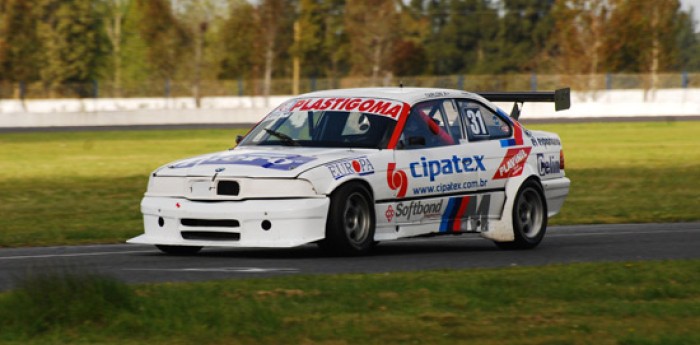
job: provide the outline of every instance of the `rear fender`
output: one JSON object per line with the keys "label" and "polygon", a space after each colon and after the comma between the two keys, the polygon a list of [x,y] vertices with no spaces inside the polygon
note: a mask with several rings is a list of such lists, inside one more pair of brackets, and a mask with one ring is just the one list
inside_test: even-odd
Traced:
{"label": "rear fender", "polygon": [[482,237],[488,239],[499,242],[511,242],[515,240],[512,213],[515,199],[520,188],[527,180],[535,180],[542,190],[541,184],[538,175],[529,164],[525,166],[523,174],[517,177],[513,177],[508,180],[505,187],[505,202],[500,220],[491,221],[487,230],[480,233]]}

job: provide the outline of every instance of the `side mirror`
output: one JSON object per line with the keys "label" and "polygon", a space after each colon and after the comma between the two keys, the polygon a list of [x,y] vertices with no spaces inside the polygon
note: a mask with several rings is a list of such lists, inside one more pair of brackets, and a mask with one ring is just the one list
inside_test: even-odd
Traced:
{"label": "side mirror", "polygon": [[236,138],[235,142],[237,143],[235,144],[240,144],[240,143],[244,138],[245,137],[241,135],[237,135]]}

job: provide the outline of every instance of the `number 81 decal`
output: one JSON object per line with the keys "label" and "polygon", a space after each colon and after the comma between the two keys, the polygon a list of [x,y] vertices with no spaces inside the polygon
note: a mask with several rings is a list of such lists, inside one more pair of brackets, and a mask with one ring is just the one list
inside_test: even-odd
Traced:
{"label": "number 81 decal", "polygon": [[479,108],[466,108],[465,111],[468,122],[469,129],[473,135],[487,135],[489,134],[482,116],[481,112]]}

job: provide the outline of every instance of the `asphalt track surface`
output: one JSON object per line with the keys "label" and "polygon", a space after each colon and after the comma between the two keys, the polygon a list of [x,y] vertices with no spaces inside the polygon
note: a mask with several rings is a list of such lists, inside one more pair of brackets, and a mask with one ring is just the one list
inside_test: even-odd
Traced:
{"label": "asphalt track surface", "polygon": [[474,234],[411,239],[382,243],[367,257],[334,257],[325,255],[313,245],[287,249],[234,249],[206,248],[197,256],[171,256],[163,254],[154,247],[128,244],[0,249],[0,291],[12,289],[18,280],[25,276],[50,272],[85,272],[105,274],[129,283],[184,282],[226,279],[240,279],[297,275],[317,275],[351,273],[379,273],[449,269],[456,270],[516,266],[530,266],[584,262],[612,262],[677,259],[700,259],[700,223],[678,223],[674,224],[639,224],[568,226],[550,227],[544,241],[535,250],[519,251],[506,251],[498,249],[490,242]]}

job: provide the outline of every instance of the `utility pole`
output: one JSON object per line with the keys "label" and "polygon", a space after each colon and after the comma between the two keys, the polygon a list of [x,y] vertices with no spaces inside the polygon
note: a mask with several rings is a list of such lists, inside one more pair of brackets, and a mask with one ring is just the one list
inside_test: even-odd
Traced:
{"label": "utility pole", "polygon": [[300,92],[300,56],[301,52],[300,51],[299,46],[301,39],[301,32],[300,23],[298,19],[294,23],[294,44],[296,48],[297,48],[293,58],[293,73],[292,94],[297,96]]}

